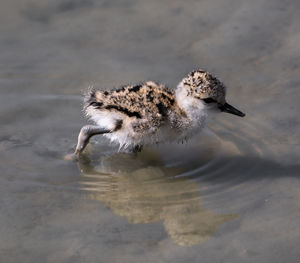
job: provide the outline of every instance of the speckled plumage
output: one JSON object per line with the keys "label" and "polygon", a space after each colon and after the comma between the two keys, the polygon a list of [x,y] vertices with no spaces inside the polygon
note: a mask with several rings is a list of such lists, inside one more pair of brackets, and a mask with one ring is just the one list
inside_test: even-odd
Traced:
{"label": "speckled plumage", "polygon": [[[189,99],[180,98],[181,94],[177,92],[181,88],[179,87],[176,92],[161,84],[150,81],[136,85],[128,85],[116,90],[106,91],[92,89],[86,94],[84,108],[87,116],[96,122],[99,126],[110,129],[113,133],[104,134],[111,139],[119,143],[121,147],[133,145],[155,143],[166,141],[181,140],[189,136],[203,127],[205,122],[206,116],[205,112],[200,112],[203,108],[202,99],[210,96],[220,102],[225,101],[225,88],[222,83],[206,71],[198,70],[190,73],[179,85],[184,86],[184,95]],[[183,104],[183,100],[188,102],[191,107],[187,107]],[[178,99],[182,100],[181,103]]]}
{"label": "speckled plumage", "polygon": [[183,85],[187,89],[189,97],[190,96],[192,96],[199,99],[212,98],[216,100],[216,101],[220,103],[224,103],[225,101],[226,89],[223,83],[220,81],[214,76],[206,71],[202,70],[195,70],[190,73],[187,77],[182,80]]}
{"label": "speckled plumage", "polygon": [[204,127],[208,110],[228,112],[242,117],[246,115],[229,105],[225,100],[226,88],[222,82],[208,72],[201,70],[197,70],[192,72],[180,82],[174,91],[161,84],[149,81],[136,85],[128,85],[119,89],[107,91],[102,90],[90,89],[86,92],[84,103],[84,110],[87,116],[97,124],[96,126],[88,125],[82,128],[78,138],[78,143],[76,147],[75,154],[81,153],[84,149],[88,142],[90,137],[99,134],[106,136],[112,141],[119,143],[120,148],[134,147],[148,144],[172,141],[181,141],[190,137],[194,134],[198,132]]}
{"label": "speckled plumage", "polygon": [[[109,91],[93,90],[90,91],[85,98],[85,108],[88,116],[90,107],[102,111],[114,112],[125,115],[124,117],[132,118],[132,120],[136,120],[134,127],[134,131],[143,129],[138,124],[144,123],[139,121],[142,120],[147,119],[147,124],[153,128],[155,127],[159,127],[170,113],[185,114],[178,107],[176,103],[174,92],[163,85],[150,81],[136,85],[128,85],[116,90]],[[170,123],[175,127],[177,123]]]}
{"label": "speckled plumage", "polygon": [[[189,122],[185,113],[177,104],[174,91],[165,86],[148,80],[147,82],[136,85],[128,85],[116,90],[106,91],[91,89],[85,97],[85,103],[84,108],[87,116],[94,120],[98,125],[110,128],[114,126],[113,122],[118,123],[119,128],[115,129],[115,136],[111,134],[105,135],[114,141],[118,141],[123,146],[145,143],[147,141],[152,143],[160,141],[156,133],[162,126],[167,125],[176,132],[180,132],[184,125],[188,125]],[[107,116],[114,116],[108,125],[102,121]],[[184,117],[185,121],[182,120]]]}

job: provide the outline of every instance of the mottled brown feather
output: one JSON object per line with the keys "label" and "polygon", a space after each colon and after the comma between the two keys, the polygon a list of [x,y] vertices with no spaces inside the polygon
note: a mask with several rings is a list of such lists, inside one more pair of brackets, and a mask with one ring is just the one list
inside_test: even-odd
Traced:
{"label": "mottled brown feather", "polygon": [[188,91],[188,95],[199,99],[212,98],[216,100],[218,102],[222,104],[225,102],[226,88],[224,84],[214,76],[208,72],[200,69],[201,70],[196,70],[191,72],[187,77],[182,80],[182,82],[187,90]]}
{"label": "mottled brown feather", "polygon": [[[179,108],[176,103],[174,91],[163,85],[150,81],[136,85],[128,85],[118,89],[109,91],[96,90],[90,91],[85,100],[85,107],[93,107],[96,109],[103,110],[116,111],[125,115],[130,118],[143,119],[147,119],[148,123],[137,122],[133,127],[137,133],[140,128],[141,131],[147,129],[147,125],[154,127],[158,127],[166,120],[167,120],[170,113],[180,115],[184,114]],[[176,126],[175,122],[173,126]]]}

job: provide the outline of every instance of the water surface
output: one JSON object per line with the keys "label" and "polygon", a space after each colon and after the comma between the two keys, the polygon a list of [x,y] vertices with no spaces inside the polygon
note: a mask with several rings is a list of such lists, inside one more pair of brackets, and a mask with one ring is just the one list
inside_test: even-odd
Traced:
{"label": "water surface", "polygon": [[[299,89],[300,62],[299,1],[259,0],[243,2],[234,0],[218,1],[143,1],[24,1],[3,1],[0,12],[0,126],[0,261],[7,262],[298,262],[300,254],[300,198]],[[186,144],[170,144],[146,148],[136,155],[118,153],[117,148],[100,137],[94,139],[78,163],[65,161],[62,157],[74,149],[78,130],[86,123],[81,112],[82,102],[81,91],[89,85],[108,89],[124,84],[148,80],[162,81],[172,88],[191,70],[198,67],[205,68],[220,77],[228,87],[228,101],[248,115],[243,119],[223,113],[210,121],[207,129]]]}

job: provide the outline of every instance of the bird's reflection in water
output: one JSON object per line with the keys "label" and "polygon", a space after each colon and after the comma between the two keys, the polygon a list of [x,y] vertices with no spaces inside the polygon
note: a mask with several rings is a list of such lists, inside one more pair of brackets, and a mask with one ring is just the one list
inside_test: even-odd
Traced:
{"label": "bird's reflection in water", "polygon": [[109,156],[101,156],[95,164],[86,157],[79,160],[79,168],[83,176],[80,183],[82,189],[87,191],[90,198],[101,201],[116,214],[126,218],[131,223],[150,223],[162,221],[169,236],[176,243],[183,246],[189,246],[199,244],[210,238],[216,231],[219,225],[238,216],[230,214],[224,215],[216,214],[208,210],[203,207],[200,194],[197,183],[184,177],[175,176],[185,171],[184,166],[170,167],[165,167],[158,154],[153,151],[147,149],[136,155],[124,154],[120,153]]}

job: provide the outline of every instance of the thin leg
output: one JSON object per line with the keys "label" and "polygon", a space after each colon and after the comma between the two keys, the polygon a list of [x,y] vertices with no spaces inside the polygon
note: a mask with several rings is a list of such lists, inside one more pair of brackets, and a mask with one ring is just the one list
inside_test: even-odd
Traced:
{"label": "thin leg", "polygon": [[82,127],[82,128],[78,136],[78,140],[76,148],[74,153],[65,155],[64,158],[66,160],[70,160],[75,161],[73,160],[78,160],[78,157],[80,154],[85,148],[88,143],[90,138],[95,135],[100,134],[109,133],[113,131],[105,129],[104,129],[98,126],[87,125],[87,126]]}
{"label": "thin leg", "polygon": [[133,152],[135,153],[140,152],[142,151],[143,147],[143,145],[136,145],[134,148]]}
{"label": "thin leg", "polygon": [[92,136],[102,134],[111,132],[111,130],[109,130],[102,128],[98,126],[87,125],[83,127],[82,128],[78,136],[78,142],[74,153],[77,155],[81,153],[85,148],[89,141]]}

